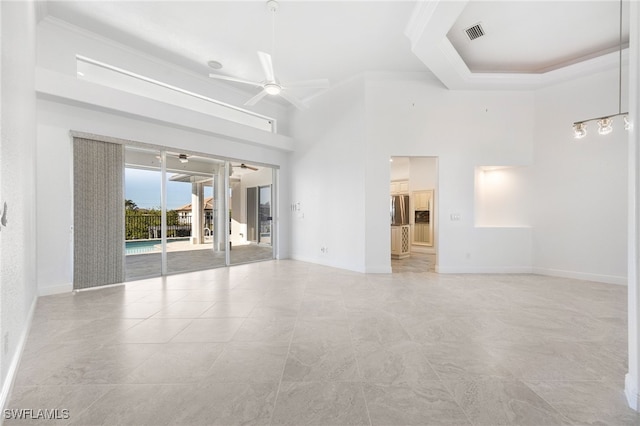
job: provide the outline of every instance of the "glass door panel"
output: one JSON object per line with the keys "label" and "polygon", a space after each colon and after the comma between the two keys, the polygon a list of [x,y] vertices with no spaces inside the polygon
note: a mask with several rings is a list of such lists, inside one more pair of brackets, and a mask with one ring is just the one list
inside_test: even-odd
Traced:
{"label": "glass door panel", "polygon": [[229,179],[230,197],[230,264],[236,264],[273,259],[273,249],[271,245],[271,234],[272,230],[271,217],[271,187],[273,179],[273,168],[243,163],[231,163],[232,171]]}
{"label": "glass door panel", "polygon": [[124,193],[125,215],[125,281],[162,275],[161,220],[161,164],[159,151],[143,149],[127,146],[125,150],[125,189]]}
{"label": "glass door panel", "polygon": [[185,272],[212,268],[226,265],[224,247],[219,244],[219,224],[215,222],[220,213],[220,204],[216,198],[220,174],[220,169],[224,170],[224,162],[209,158],[172,152],[166,152],[166,247],[167,273]]}
{"label": "glass door panel", "polygon": [[261,186],[259,189],[259,201],[258,205],[259,215],[259,234],[258,243],[271,245],[271,227],[272,223],[271,202],[271,185],[266,186]]}

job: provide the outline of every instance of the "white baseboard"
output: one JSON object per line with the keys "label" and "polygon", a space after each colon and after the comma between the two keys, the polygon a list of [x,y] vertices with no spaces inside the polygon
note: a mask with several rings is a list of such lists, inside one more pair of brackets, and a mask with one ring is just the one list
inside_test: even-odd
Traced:
{"label": "white baseboard", "polygon": [[354,267],[350,265],[347,265],[336,262],[329,258],[315,257],[307,257],[293,254],[289,257],[294,260],[321,265],[350,271],[362,273],[366,272],[364,268]]}
{"label": "white baseboard", "polygon": [[521,274],[532,273],[532,268],[528,266],[515,266],[493,267],[465,266],[446,266],[436,265],[436,272],[446,274],[467,274],[471,273],[486,274]]}
{"label": "white baseboard", "polygon": [[586,273],[574,271],[570,271],[546,268],[533,267],[533,273],[541,275],[555,276],[557,277],[570,278],[604,283],[622,285],[627,285],[627,277],[623,276],[616,276],[600,274]]}
{"label": "white baseboard", "polygon": [[38,288],[38,296],[45,296],[58,294],[69,293],[73,291],[73,283],[66,283],[64,284],[41,287]]}
{"label": "white baseboard", "polygon": [[33,301],[27,316],[26,323],[17,345],[10,364],[9,365],[5,379],[0,392],[0,406],[3,412],[6,407],[16,376],[22,355],[30,330],[38,298],[37,295]]}
{"label": "white baseboard", "polygon": [[386,267],[384,266],[370,266],[366,267],[366,273],[379,274],[388,274],[392,273],[392,270],[391,266]]}
{"label": "white baseboard", "polygon": [[640,405],[640,395],[638,394],[638,390],[635,383],[633,383],[633,379],[630,374],[625,374],[625,394],[629,407],[638,412]]}

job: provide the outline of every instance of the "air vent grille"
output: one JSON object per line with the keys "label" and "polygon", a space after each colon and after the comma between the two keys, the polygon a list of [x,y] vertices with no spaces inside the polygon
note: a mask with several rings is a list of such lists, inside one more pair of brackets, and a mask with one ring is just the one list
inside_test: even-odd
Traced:
{"label": "air vent grille", "polygon": [[484,29],[482,27],[480,23],[477,24],[472,26],[464,30],[467,36],[470,40],[474,40],[485,35]]}

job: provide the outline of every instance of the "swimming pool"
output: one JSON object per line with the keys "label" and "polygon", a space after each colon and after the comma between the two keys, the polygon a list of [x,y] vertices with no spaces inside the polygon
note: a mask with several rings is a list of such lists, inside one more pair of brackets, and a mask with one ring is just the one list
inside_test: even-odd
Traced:
{"label": "swimming pool", "polygon": [[[151,240],[141,240],[125,241],[125,255],[140,254],[158,252],[158,254],[161,250],[161,239],[155,239]],[[167,238],[167,245],[173,242],[188,241],[190,238]]]}

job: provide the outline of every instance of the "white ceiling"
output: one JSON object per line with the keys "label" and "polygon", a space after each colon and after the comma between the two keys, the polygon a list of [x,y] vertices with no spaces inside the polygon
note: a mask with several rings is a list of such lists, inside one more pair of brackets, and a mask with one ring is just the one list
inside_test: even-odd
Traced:
{"label": "white ceiling", "polygon": [[[69,1],[47,1],[45,11],[52,16],[204,75],[212,71],[206,64],[209,60],[220,61],[224,66],[220,73],[244,79],[259,81],[265,79],[255,51],[261,50],[272,53],[277,77],[281,82],[322,78],[327,78],[334,84],[364,71],[429,71],[424,59],[412,52],[411,40],[405,33],[417,5],[445,3],[447,1],[305,1],[282,0],[276,16],[276,51],[272,52],[271,15],[263,1]],[[618,1],[515,1],[499,0],[495,1],[457,1],[453,20],[445,32],[460,56],[472,72],[541,72],[615,49],[618,45]],[[462,39],[462,29],[481,21],[488,35],[473,42]],[[625,41],[628,36],[628,23],[625,18]],[[247,87],[248,94],[257,89]]]}
{"label": "white ceiling", "polygon": [[[619,49],[619,20],[620,3],[616,1],[591,1],[587,2],[567,1],[475,1],[469,3],[446,35],[472,72],[496,72],[535,73],[546,72]],[[480,22],[486,35],[471,41],[463,30]],[[627,42],[629,35],[628,19],[623,19],[623,40]],[[629,3],[623,2],[623,17],[628,16]]]}

